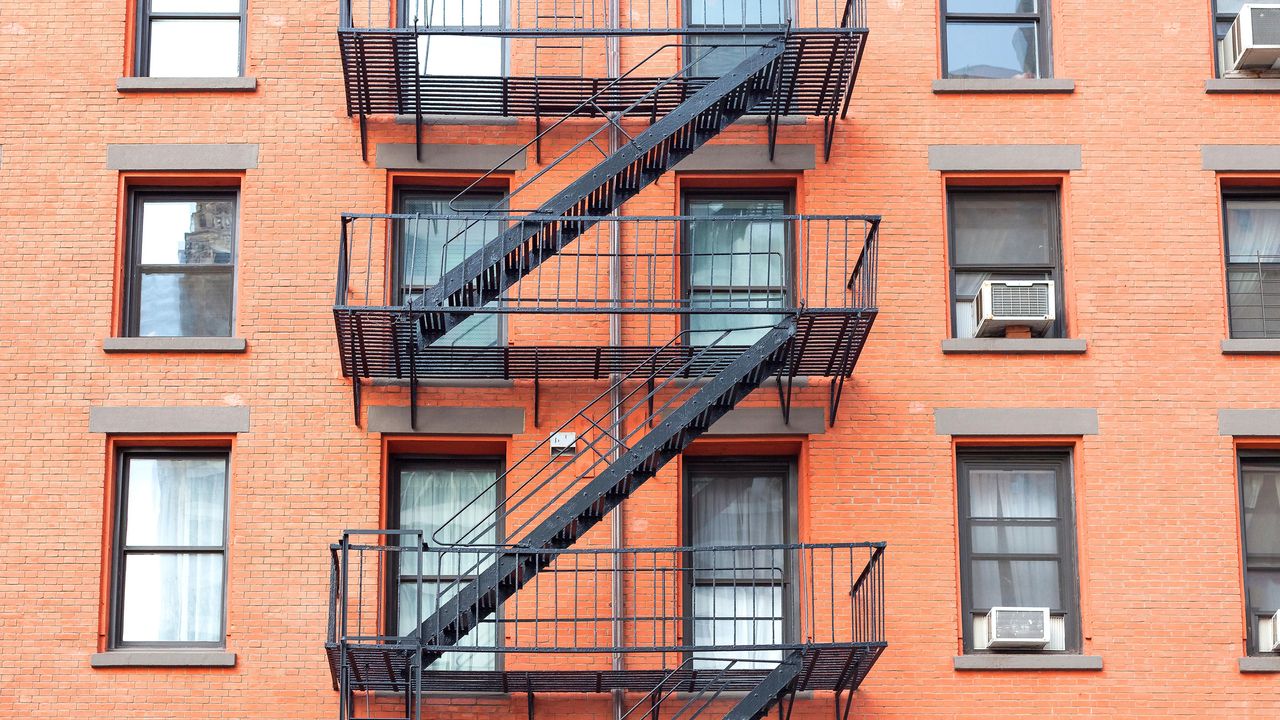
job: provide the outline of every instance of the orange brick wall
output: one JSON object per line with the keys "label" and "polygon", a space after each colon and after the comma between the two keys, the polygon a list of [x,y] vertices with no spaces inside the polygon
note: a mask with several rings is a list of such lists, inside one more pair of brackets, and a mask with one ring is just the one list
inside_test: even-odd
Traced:
{"label": "orange brick wall", "polygon": [[[1272,718],[1280,713],[1280,676],[1239,674],[1244,628],[1233,441],[1218,434],[1217,409],[1275,406],[1280,360],[1221,355],[1226,326],[1218,177],[1200,167],[1200,144],[1275,144],[1277,95],[1206,95],[1203,81],[1212,74],[1209,2],[1053,1],[1054,75],[1077,80],[1073,95],[934,95],[929,85],[938,75],[936,3],[870,0],[871,36],[849,119],[839,124],[832,161],[804,174],[801,202],[806,213],[882,213],[879,318],[833,429],[807,442],[804,520],[811,541],[887,540],[889,648],[857,696],[856,711],[867,718],[1108,717]],[[322,651],[329,571],[326,547],[345,528],[379,524],[382,440],[352,424],[349,386],[340,377],[331,310],[339,213],[386,208],[386,173],[360,161],[357,123],[346,116],[335,35],[337,2],[250,1],[246,73],[259,79],[254,94],[121,94],[114,89],[128,53],[126,0],[61,3],[39,0],[0,11],[0,238],[0,405],[6,415],[0,507],[0,711],[19,718],[332,718],[338,710]],[[933,431],[935,407],[1097,407],[1101,432],[1075,444],[1084,652],[1104,657],[1105,671],[1084,673],[958,673],[951,668],[960,634],[952,440]],[[227,647],[239,657],[233,669],[90,669],[88,657],[104,643],[103,546],[109,441],[88,431],[88,409],[100,405],[248,405],[253,431],[236,436],[232,458]],[[1072,335],[1089,341],[1083,356],[943,356],[939,342],[948,335],[943,177],[927,168],[928,144],[1071,143],[1083,146],[1083,169],[1069,173],[1064,189],[1065,273]],[[236,327],[250,348],[242,355],[106,355],[101,345],[114,329],[121,177],[104,162],[108,143],[258,143],[260,165],[242,174]],[[524,405],[530,429],[512,444],[517,457],[604,387],[593,383],[545,383],[542,428],[532,428],[532,386],[522,381],[510,390],[427,388],[426,404]],[[670,510],[678,498],[675,463],[624,505],[626,539],[634,543],[678,542]],[[430,718],[521,717],[524,697],[440,700],[427,706]],[[531,121],[512,127],[429,127],[428,142],[521,143],[533,136]],[[539,697],[543,717],[607,717],[608,697]],[[674,178],[666,177],[627,207],[629,212],[671,213]],[[412,142],[412,128],[379,118],[370,122],[372,142]],[[821,123],[783,127],[781,142],[821,144]],[[830,717],[830,697],[799,700],[798,717]],[[763,127],[732,128],[719,142],[764,142]],[[797,405],[822,406],[827,386],[819,381],[798,391]],[[404,403],[402,389],[366,392],[369,404]],[[581,124],[549,141],[546,158],[577,140]],[[760,392],[747,405],[774,405],[772,392]]]}

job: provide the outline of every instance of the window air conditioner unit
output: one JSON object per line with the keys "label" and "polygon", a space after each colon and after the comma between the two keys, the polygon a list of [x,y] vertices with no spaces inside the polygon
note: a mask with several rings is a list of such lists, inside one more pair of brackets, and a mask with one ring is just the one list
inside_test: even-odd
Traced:
{"label": "window air conditioner unit", "polygon": [[1009,607],[997,607],[991,609],[987,616],[988,648],[1042,648],[1049,644],[1050,608]]}
{"label": "window air conditioner unit", "polygon": [[1033,335],[1042,333],[1052,326],[1056,318],[1054,282],[1049,280],[1036,280],[1020,281],[1006,280],[998,281],[990,280],[982,283],[975,302],[976,320],[976,337],[1002,337],[1006,328],[1013,326],[1029,326]]}
{"label": "window air conditioner unit", "polygon": [[1259,650],[1263,652],[1280,652],[1280,611],[1277,611],[1270,619],[1270,627],[1267,632],[1261,633],[1259,639]]}
{"label": "window air conditioner unit", "polygon": [[1237,17],[1222,40],[1220,49],[1224,64],[1230,71],[1280,69],[1280,3],[1243,5]]}

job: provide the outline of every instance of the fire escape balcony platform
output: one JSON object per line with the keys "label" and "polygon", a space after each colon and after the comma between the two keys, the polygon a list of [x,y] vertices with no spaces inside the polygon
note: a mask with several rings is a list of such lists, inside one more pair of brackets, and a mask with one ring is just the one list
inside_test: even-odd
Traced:
{"label": "fire escape balcony platform", "polygon": [[[516,71],[506,76],[425,75],[419,72],[419,39],[428,36],[428,30],[407,28],[377,29],[339,29],[339,40],[349,116],[391,115],[428,116],[452,115],[516,117],[600,117],[607,113],[624,112],[656,118],[665,115],[715,78],[687,75],[674,78],[637,72],[615,79],[604,74],[576,76]],[[846,110],[867,39],[866,28],[791,30],[786,36],[778,93],[751,111],[772,116],[798,115],[832,117]],[[670,35],[678,42],[692,34],[716,43],[716,31],[665,28],[639,31],[583,30],[577,35]],[[543,38],[549,31],[514,29],[476,33],[471,34],[500,35],[512,38]],[[736,30],[720,41],[741,43],[743,36],[766,38],[783,34],[779,31],[757,32]],[[449,34],[438,28],[431,33]]]}
{"label": "fire escape balcony platform", "polygon": [[[594,670],[557,669],[551,670],[497,670],[493,671],[427,670],[422,673],[421,691],[444,693],[604,693],[616,690],[638,692],[669,691],[696,693],[712,687],[729,692],[748,692],[763,680],[771,668],[720,671],[716,667],[698,668],[684,666],[673,669]],[[803,655],[803,666],[795,692],[856,690],[887,646],[887,641],[865,643],[816,645],[797,648]],[[348,667],[361,668],[350,688],[357,692],[404,692],[413,650],[371,646],[348,646],[346,650]],[[330,669],[337,676],[342,651],[335,642],[325,646]]]}

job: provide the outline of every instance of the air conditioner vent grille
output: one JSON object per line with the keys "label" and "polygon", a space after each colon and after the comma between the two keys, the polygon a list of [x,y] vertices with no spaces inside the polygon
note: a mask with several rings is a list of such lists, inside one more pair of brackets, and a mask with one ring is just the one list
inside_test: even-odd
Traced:
{"label": "air conditioner vent grille", "polygon": [[1012,285],[1005,284],[993,284],[991,288],[991,311],[995,317],[1033,317],[1050,315],[1052,311],[1046,285],[1042,284]]}
{"label": "air conditioner vent grille", "polygon": [[1253,34],[1253,44],[1258,45],[1280,46],[1280,9],[1262,7],[1264,8],[1253,7],[1251,11],[1251,15]]}

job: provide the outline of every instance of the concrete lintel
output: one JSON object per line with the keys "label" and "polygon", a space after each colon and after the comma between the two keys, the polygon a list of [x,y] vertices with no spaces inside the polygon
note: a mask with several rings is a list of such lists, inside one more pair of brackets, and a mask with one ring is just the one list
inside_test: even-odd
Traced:
{"label": "concrete lintel", "polygon": [[258,164],[259,148],[258,144],[108,144],[107,149],[107,165],[109,169],[123,171],[173,170],[243,170],[256,168]]}
{"label": "concrete lintel", "polygon": [[1219,435],[1265,437],[1273,437],[1280,436],[1280,409],[1220,409],[1218,413],[1219,419]]}
{"label": "concrete lintel", "polygon": [[814,169],[816,165],[816,150],[814,144],[780,144],[776,146],[773,160],[769,159],[767,144],[718,144],[704,145],[674,167],[676,171],[687,172],[804,171]]}
{"label": "concrete lintel", "polygon": [[935,432],[940,435],[973,436],[1078,436],[1098,434],[1098,421],[1097,410],[1093,408],[936,408],[935,413]]}
{"label": "concrete lintel", "polygon": [[1206,144],[1201,146],[1203,169],[1220,172],[1249,171],[1271,172],[1280,170],[1280,144],[1256,145],[1212,145]]}
{"label": "concrete lintel", "polygon": [[120,434],[229,433],[241,433],[250,431],[250,408],[245,406],[202,406],[198,407],[91,407],[89,417],[89,431],[97,433]]}
{"label": "concrete lintel", "polygon": [[[519,118],[511,116],[466,115],[435,114],[424,114],[421,119],[423,125],[436,126],[475,126],[479,127],[492,126],[514,126],[518,124]],[[396,124],[412,125],[418,123],[418,116],[411,114],[397,114],[394,120]]]}
{"label": "concrete lintel", "polygon": [[527,152],[519,145],[471,144],[424,144],[422,148],[422,161],[417,160],[416,148],[413,143],[378,143],[376,149],[376,166],[385,169],[416,169],[483,172],[496,168],[506,171],[517,171],[526,169]]}
{"label": "concrete lintel", "polygon": [[707,436],[748,435],[802,435],[821,434],[826,431],[825,414],[823,408],[801,407],[792,407],[790,415],[790,424],[784,423],[781,408],[738,408],[727,413],[706,432]]}
{"label": "concrete lintel", "polygon": [[416,430],[410,426],[410,409],[405,406],[373,406],[368,409],[367,428],[370,432],[443,435],[515,435],[523,433],[525,428],[524,409],[517,407],[466,407],[418,406],[418,426]]}
{"label": "concrete lintel", "polygon": [[948,172],[1045,171],[1072,171],[1082,169],[1082,146],[1073,144],[1049,145],[992,145],[929,145],[929,170]]}

